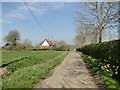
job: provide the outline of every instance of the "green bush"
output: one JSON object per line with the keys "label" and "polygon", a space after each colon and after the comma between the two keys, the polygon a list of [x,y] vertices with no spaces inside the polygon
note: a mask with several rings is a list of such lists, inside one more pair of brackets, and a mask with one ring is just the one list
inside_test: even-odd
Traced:
{"label": "green bush", "polygon": [[93,57],[94,58],[98,59],[99,61],[100,62],[104,64],[105,65],[110,64],[110,67],[114,73],[113,73],[112,77],[119,81],[120,81],[120,50],[119,52],[120,48],[120,40],[115,40],[113,41],[107,42],[96,44],[87,45],[81,48],[77,49],[77,51],[79,51],[83,52],[83,54],[89,55]]}

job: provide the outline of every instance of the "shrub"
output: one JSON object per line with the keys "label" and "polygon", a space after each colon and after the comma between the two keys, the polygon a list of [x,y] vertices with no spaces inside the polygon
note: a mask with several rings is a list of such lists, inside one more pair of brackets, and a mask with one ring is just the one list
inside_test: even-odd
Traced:
{"label": "shrub", "polygon": [[108,42],[107,42],[96,44],[87,45],[81,48],[77,49],[77,51],[80,51],[84,53],[82,54],[86,54],[92,56],[94,58],[98,59],[99,61],[100,62],[104,64],[105,65],[110,64],[110,67],[114,73],[113,72],[113,76],[112,74],[113,78],[115,78],[115,79],[120,81],[120,50],[119,52],[120,48],[120,40],[116,40]]}

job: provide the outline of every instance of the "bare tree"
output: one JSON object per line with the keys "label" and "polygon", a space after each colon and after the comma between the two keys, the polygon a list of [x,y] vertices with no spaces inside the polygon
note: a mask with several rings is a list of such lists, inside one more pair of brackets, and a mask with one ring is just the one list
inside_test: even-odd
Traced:
{"label": "bare tree", "polygon": [[[118,22],[118,39],[120,39],[120,15],[119,13]],[[118,2],[118,12],[120,12],[120,2]]]}
{"label": "bare tree", "polygon": [[99,33],[98,31],[99,35],[99,43],[103,42],[102,41],[102,34],[103,30],[107,29],[108,28],[114,28],[119,25],[116,23],[118,22],[118,18],[120,11],[118,11],[118,2],[90,2],[88,3],[83,3],[81,4],[81,8],[78,9],[76,13],[77,13],[77,17],[76,20],[80,25],[81,23],[94,24],[97,28],[98,26]]}
{"label": "bare tree", "polygon": [[75,43],[77,47],[81,47],[84,46],[85,41],[85,37],[81,35],[76,35],[75,39]]}
{"label": "bare tree", "polygon": [[29,39],[25,39],[23,42],[26,49],[31,49],[33,47],[32,43]]}
{"label": "bare tree", "polygon": [[70,50],[70,45],[68,44],[63,40],[57,41],[55,39],[53,49],[58,50]]}
{"label": "bare tree", "polygon": [[14,30],[10,31],[6,37],[3,39],[12,47],[16,46],[18,40],[20,40],[20,35],[18,31],[17,30]]}
{"label": "bare tree", "polygon": [[77,34],[75,38],[75,42],[79,48],[80,47],[81,47],[87,44],[88,43],[96,43],[97,41],[97,32],[95,31],[97,31],[94,25],[92,24],[85,24],[81,23],[81,24],[77,26],[76,32]]}

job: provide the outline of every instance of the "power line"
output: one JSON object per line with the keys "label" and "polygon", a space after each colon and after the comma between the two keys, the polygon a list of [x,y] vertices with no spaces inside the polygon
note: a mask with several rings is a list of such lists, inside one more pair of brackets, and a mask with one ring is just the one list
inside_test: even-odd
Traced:
{"label": "power line", "polygon": [[45,35],[50,37],[51,39],[53,38],[49,35],[47,33],[40,23],[39,22],[35,15],[34,15],[32,11],[29,7],[27,3],[26,4],[25,0],[23,0],[24,2],[31,14],[34,18],[41,29],[45,34]]}

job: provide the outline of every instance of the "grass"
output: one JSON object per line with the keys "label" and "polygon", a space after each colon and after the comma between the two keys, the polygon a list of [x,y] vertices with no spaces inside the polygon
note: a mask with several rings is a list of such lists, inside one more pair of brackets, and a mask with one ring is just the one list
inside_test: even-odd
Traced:
{"label": "grass", "polygon": [[0,49],[0,67],[2,64],[2,51]]}
{"label": "grass", "polygon": [[[35,51],[2,51],[2,65],[7,64],[11,62],[13,62],[19,59],[20,59],[31,56],[45,54],[49,54],[47,53],[52,51],[49,51],[45,52],[47,51],[37,51],[39,52]],[[44,53],[43,54],[43,52],[44,52]]]}
{"label": "grass", "polygon": [[57,51],[43,51],[41,52],[32,52],[37,54],[35,54],[30,56],[27,57],[29,58],[26,58],[17,62],[11,64],[7,66],[7,68],[8,72],[2,77],[4,77],[3,80],[3,88],[30,88],[41,79],[44,79],[47,74],[48,74],[49,70],[50,70],[56,66],[56,65],[60,64],[65,57],[69,52]]}

